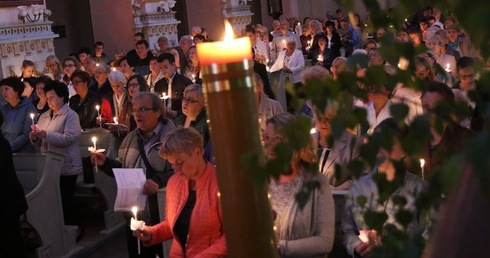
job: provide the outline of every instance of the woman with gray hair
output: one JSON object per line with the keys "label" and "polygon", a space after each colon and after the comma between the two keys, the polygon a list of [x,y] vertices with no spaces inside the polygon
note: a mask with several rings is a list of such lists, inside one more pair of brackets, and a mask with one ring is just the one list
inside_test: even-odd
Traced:
{"label": "woman with gray hair", "polygon": [[186,87],[183,94],[182,103],[182,114],[176,117],[173,121],[176,126],[181,126],[185,128],[192,127],[198,131],[204,139],[204,143],[203,148],[209,140],[209,130],[207,125],[207,121],[206,110],[204,104],[204,97],[201,85],[197,84],[191,84]]}
{"label": "woman with gray hair", "polygon": [[105,64],[102,64],[95,68],[95,75],[90,86],[90,90],[96,93],[96,95],[100,97],[104,97],[109,94],[113,93],[113,91],[110,83],[108,79],[108,77],[111,71],[109,65]]}
{"label": "woman with gray hair", "polygon": [[302,85],[300,76],[301,72],[304,68],[305,64],[304,57],[301,50],[297,49],[296,41],[294,38],[288,37],[286,41],[287,47],[286,49],[279,52],[278,56],[275,62],[270,69],[271,74],[272,73],[280,70],[279,80],[276,91],[276,98],[279,103],[281,103],[283,110],[295,111],[288,107],[289,97],[286,96],[285,86],[286,80],[294,84],[295,90],[299,89]]}

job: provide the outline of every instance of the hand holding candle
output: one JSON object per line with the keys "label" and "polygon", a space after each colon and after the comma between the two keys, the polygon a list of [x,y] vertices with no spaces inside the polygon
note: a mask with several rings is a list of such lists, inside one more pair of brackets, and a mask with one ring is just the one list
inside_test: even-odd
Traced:
{"label": "hand holding candle", "polygon": [[[133,231],[137,229],[142,230],[143,230],[144,226],[144,222],[142,220],[141,223],[137,221],[137,215],[138,209],[135,205],[133,208],[132,206],[132,211],[134,215],[134,225],[133,222],[133,218],[131,218],[131,224],[130,226]],[[140,242],[138,238],[137,237],[138,252],[138,256],[141,252]]]}
{"label": "hand holding candle", "polygon": [[32,123],[31,128],[32,131],[37,132],[39,131],[39,128],[37,124],[36,125],[34,119],[35,115],[36,114],[32,113],[30,115]]}

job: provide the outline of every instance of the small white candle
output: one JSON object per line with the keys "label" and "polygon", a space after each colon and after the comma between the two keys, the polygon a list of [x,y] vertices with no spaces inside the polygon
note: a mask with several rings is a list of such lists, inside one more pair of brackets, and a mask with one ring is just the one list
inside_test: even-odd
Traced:
{"label": "small white candle", "polygon": [[318,61],[323,62],[324,60],[323,56],[321,55],[319,55],[317,59]]}
{"label": "small white candle", "polygon": [[99,67],[101,65],[98,63],[96,63],[96,67]]}
{"label": "small white candle", "polygon": [[112,71],[117,71],[116,67],[112,67]]}
{"label": "small white candle", "polygon": [[118,120],[117,117],[114,117],[113,119],[115,124],[118,124]]}
{"label": "small white candle", "polygon": [[[135,205],[134,207],[133,205],[132,210],[134,217],[134,218],[137,222],[137,215],[138,209]],[[138,238],[137,237],[138,249],[138,256],[141,252],[140,251],[140,242]]]}
{"label": "small white candle", "polygon": [[101,106],[97,105],[95,107],[98,113],[98,116],[100,116],[100,107]]}
{"label": "small white candle", "polygon": [[196,81],[195,76],[196,78],[195,74],[192,74],[192,80],[194,84]]}
{"label": "small white candle", "polygon": [[32,125],[34,125],[34,117],[35,117],[34,113],[30,113],[30,116],[32,121]]}
{"label": "small white candle", "polygon": [[94,145],[94,149],[96,152],[97,148],[96,145],[97,137],[92,137],[92,141]]}
{"label": "small white candle", "polygon": [[449,63],[446,64],[446,70],[445,68],[446,72],[449,72],[447,73],[451,72],[451,67]]}
{"label": "small white candle", "polygon": [[310,44],[310,40],[307,41],[307,45],[309,48]]}
{"label": "small white candle", "polygon": [[423,180],[425,180],[424,169],[425,164],[425,160],[424,159],[420,159],[421,175]]}

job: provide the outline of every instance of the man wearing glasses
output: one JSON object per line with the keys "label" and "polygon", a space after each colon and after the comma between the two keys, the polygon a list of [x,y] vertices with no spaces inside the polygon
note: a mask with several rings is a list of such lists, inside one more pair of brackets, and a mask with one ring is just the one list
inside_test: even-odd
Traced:
{"label": "man wearing glasses", "polygon": [[[148,199],[148,210],[142,211],[139,217],[144,218],[147,225],[154,225],[159,223],[158,203],[156,194],[158,189],[166,186],[169,178],[173,175],[173,168],[168,162],[159,156],[159,152],[162,138],[172,129],[175,128],[174,124],[164,116],[164,109],[162,101],[157,95],[147,92],[142,92],[134,95],[132,105],[133,113],[137,128],[129,133],[124,139],[119,148],[117,159],[112,159],[105,156],[105,154],[93,152],[91,156],[92,163],[98,166],[102,171],[110,176],[114,176],[111,168],[143,168],[147,180],[143,188],[143,194],[147,195]],[[128,212],[124,214],[128,223],[126,228],[129,257],[137,257],[137,240],[132,236],[132,232],[129,227],[129,222],[132,214]],[[141,246],[142,257],[154,257],[157,253],[159,257],[163,257],[162,245],[154,245],[156,246],[145,247]]]}

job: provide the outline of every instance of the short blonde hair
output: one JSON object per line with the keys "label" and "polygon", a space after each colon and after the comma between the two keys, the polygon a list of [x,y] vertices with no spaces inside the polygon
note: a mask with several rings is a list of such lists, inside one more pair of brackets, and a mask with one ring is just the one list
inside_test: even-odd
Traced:
{"label": "short blonde hair", "polygon": [[200,104],[204,106],[204,96],[202,88],[202,86],[198,84],[191,84],[187,86],[186,86],[183,93],[184,93],[184,95],[189,91],[195,91],[197,96],[197,100],[198,100]]}
{"label": "short blonde hair", "polygon": [[[316,148],[314,144],[313,138],[310,136],[307,144],[301,150],[293,152],[291,163],[294,166],[298,168],[305,168],[310,165],[315,163],[317,159]],[[296,116],[289,113],[281,113],[267,120],[266,125],[270,124],[274,125],[274,129],[276,133],[283,135],[283,131],[286,126],[287,125],[295,121],[297,118]]]}
{"label": "short blonde hair", "polygon": [[301,73],[301,78],[303,83],[305,83],[313,79],[324,80],[332,77],[330,73],[327,69],[322,66],[314,65],[316,66],[311,66],[304,69]]}
{"label": "short blonde hair", "polygon": [[162,144],[159,153],[160,156],[165,159],[170,156],[182,153],[189,155],[191,155],[195,148],[199,148],[202,152],[203,148],[203,138],[197,131],[197,130],[191,127],[186,128],[182,127],[178,127],[171,130],[166,134],[162,140]]}

